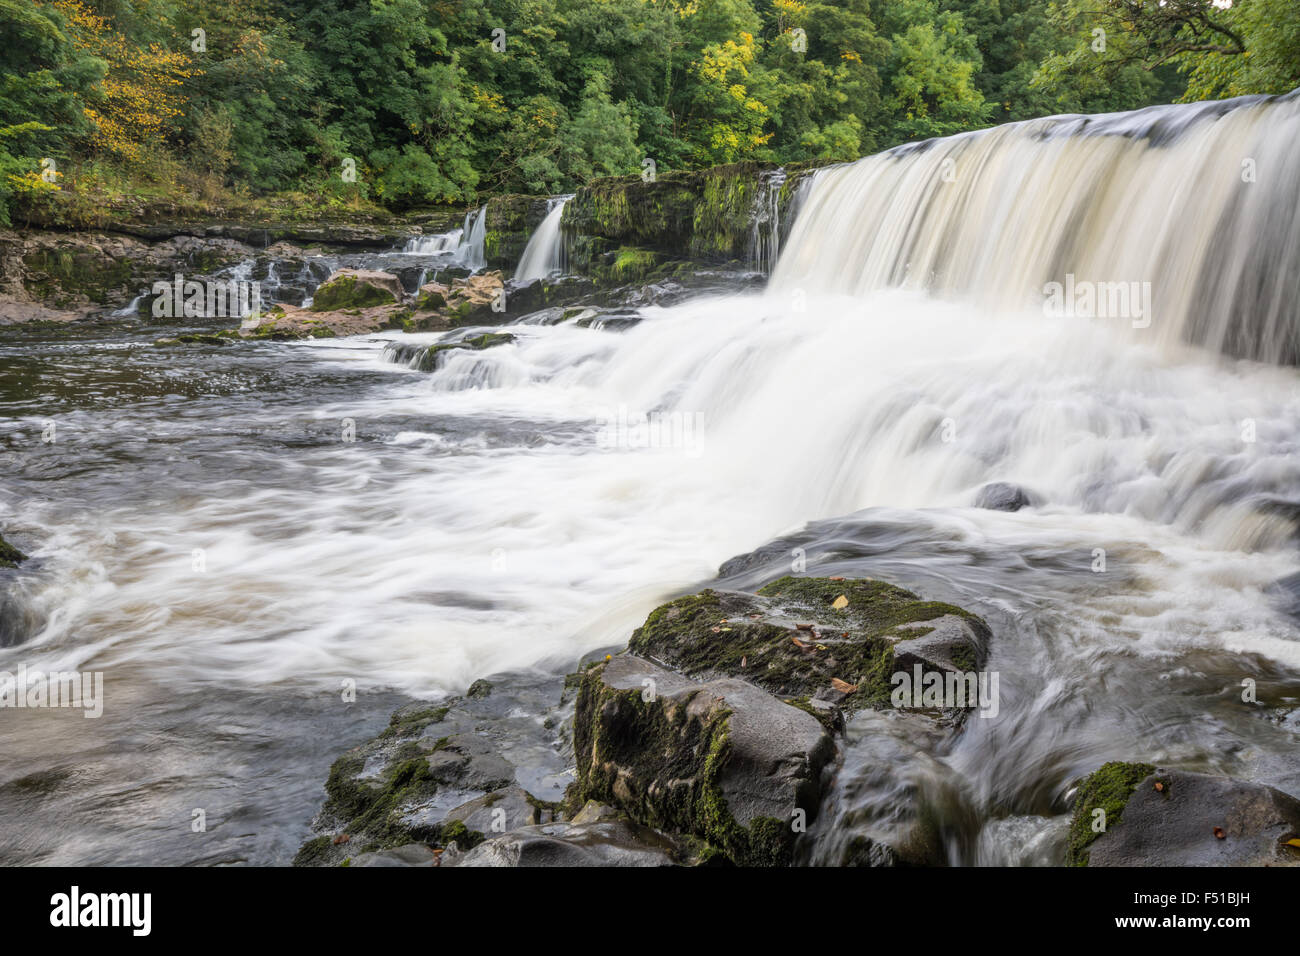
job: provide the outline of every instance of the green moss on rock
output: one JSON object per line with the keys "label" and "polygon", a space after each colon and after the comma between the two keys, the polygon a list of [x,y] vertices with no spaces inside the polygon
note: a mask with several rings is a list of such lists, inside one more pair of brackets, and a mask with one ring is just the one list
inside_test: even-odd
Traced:
{"label": "green moss on rock", "polygon": [[0,535],[0,568],[14,568],[26,559],[25,555],[6,541]]}
{"label": "green moss on rock", "polygon": [[1155,772],[1156,768],[1148,764],[1119,762],[1108,762],[1088,777],[1080,784],[1076,795],[1067,848],[1067,864],[1073,866],[1087,866],[1089,859],[1088,847],[1101,834],[1093,829],[1094,812],[1098,809],[1104,810],[1104,832],[1113,828],[1120,822],[1124,808],[1140,783]]}
{"label": "green moss on rock", "polygon": [[489,348],[510,343],[515,340],[515,336],[509,333],[482,333],[482,334],[455,342],[434,344],[425,349],[414,366],[421,371],[432,372],[438,367],[439,357],[451,351],[462,350],[480,351]]}
{"label": "green moss on rock", "polygon": [[580,805],[591,799],[618,807],[636,822],[663,830],[695,835],[739,865],[787,865],[792,859],[794,835],[788,823],[763,816],[750,821],[749,827],[740,825],[728,809],[720,781],[730,753],[729,720],[732,712],[720,703],[699,710],[691,706],[692,697],[676,702],[663,698],[647,701],[638,689],[617,690],[601,680],[606,664],[602,662],[582,672],[574,719],[574,741],[577,782],[569,804]]}
{"label": "green moss on rock", "polygon": [[[950,604],[921,600],[917,595],[884,582],[866,579],[842,580],[788,575],[765,586],[755,595],[707,590],[677,599],[656,609],[632,636],[628,647],[633,653],[663,661],[693,677],[720,675],[741,677],[790,701],[808,698],[836,678],[858,688],[844,699],[847,706],[881,705],[889,701],[892,675],[896,669],[894,646],[902,639],[922,636],[928,629],[915,626],[950,615],[967,620],[978,630],[986,627],[978,617]],[[978,655],[975,647],[964,648],[963,660],[975,671]],[[809,706],[804,708],[824,721],[831,718]],[[834,606],[841,596],[848,602],[841,609]]]}
{"label": "green moss on rock", "polygon": [[657,251],[672,256],[688,255],[709,260],[731,260],[745,257],[755,209],[754,199],[759,175],[775,166],[747,162],[714,167],[704,170],[662,172],[650,183],[637,176],[612,177],[595,180],[581,188],[565,209],[563,221],[571,233],[613,241],[619,245]]}
{"label": "green moss on rock", "polygon": [[320,286],[313,295],[311,310],[318,312],[352,309],[363,309],[375,306],[395,303],[396,300],[392,293],[371,283],[360,281],[354,276],[345,275]]}

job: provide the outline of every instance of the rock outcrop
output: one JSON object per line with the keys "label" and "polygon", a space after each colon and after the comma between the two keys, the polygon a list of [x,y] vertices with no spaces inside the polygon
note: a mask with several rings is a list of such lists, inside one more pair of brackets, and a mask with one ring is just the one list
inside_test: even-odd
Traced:
{"label": "rock outcrop", "polygon": [[[989,629],[975,616],[879,581],[785,577],[754,593],[708,590],[663,604],[635,631],[627,652],[596,659],[562,682],[508,676],[474,683],[464,696],[437,707],[413,705],[395,713],[388,731],[335,761],[326,786],[328,798],[316,824],[322,835],[302,846],[297,864],[488,866],[577,865],[787,865],[799,859],[800,841],[815,821],[835,760],[843,710],[889,706],[889,671],[903,667],[942,671],[977,667],[984,657]],[[909,716],[942,734],[952,729],[923,710]],[[882,844],[871,859],[897,860],[893,850]],[[560,800],[557,780],[568,783]]]}
{"label": "rock outcrop", "polygon": [[1160,768],[1151,765],[1115,762],[1106,764],[1082,781],[1075,796],[1067,863],[1082,866],[1242,866],[1300,865],[1300,801],[1274,788],[1229,778]]}
{"label": "rock outcrop", "polygon": [[1019,486],[1004,482],[992,482],[981,487],[977,493],[974,503],[974,507],[990,510],[1013,512],[1038,504],[1035,498],[1027,491]]}
{"label": "rock outcrop", "polygon": [[[294,861],[296,865],[336,865],[368,853],[387,853],[412,844],[462,851],[516,826],[548,823],[556,819],[558,804],[569,781],[567,743],[560,729],[573,702],[564,698],[564,679],[526,674],[508,674],[474,684],[464,695],[435,706],[414,703],[397,711],[382,734],[337,758],[325,784],[326,801],[314,825],[320,835],[304,844]],[[403,856],[388,855],[369,864],[398,865]]]}
{"label": "rock outcrop", "polygon": [[[668,277],[684,262],[701,263],[747,262],[755,230],[769,213],[771,203],[785,211],[795,193],[794,186],[819,164],[798,164],[786,167],[783,182],[772,178],[778,167],[771,164],[744,162],[701,170],[660,172],[648,182],[638,175],[598,179],[580,188],[564,209],[563,224],[571,238],[570,261],[576,271],[609,281],[627,281]],[[773,197],[762,195],[768,188],[777,190]]]}
{"label": "rock outcrop", "polygon": [[58,312],[78,319],[107,307],[122,305],[156,280],[171,280],[174,273],[193,274],[211,271],[253,255],[254,248],[231,238],[202,239],[186,235],[175,235],[153,242],[129,236],[92,233],[50,233],[2,230],[0,236],[0,315],[10,315],[11,321],[58,318]]}

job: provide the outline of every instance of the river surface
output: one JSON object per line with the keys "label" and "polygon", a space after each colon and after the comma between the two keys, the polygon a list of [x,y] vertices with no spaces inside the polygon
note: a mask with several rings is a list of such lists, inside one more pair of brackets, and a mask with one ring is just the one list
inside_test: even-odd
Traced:
{"label": "river surface", "polygon": [[[1262,780],[1300,792],[1295,754],[1300,636],[1274,583],[1299,569],[1291,522],[1259,511],[1260,498],[1297,493],[1295,372],[1189,352],[1174,362],[1107,338],[1103,327],[1028,320],[993,337],[959,307],[899,292],[818,304],[816,323],[761,294],[703,298],[647,315],[628,332],[528,324],[513,345],[458,356],[430,375],[389,360],[384,338],[157,348],[154,329],[6,333],[0,427],[5,459],[3,526],[35,559],[12,585],[34,624],[23,644],[0,649],[0,668],[104,671],[106,713],[95,721],[68,710],[5,710],[0,728],[0,849],[8,862],[284,863],[304,836],[332,757],[379,729],[401,699],[460,693],[474,678],[506,669],[567,669],[583,652],[620,643],[656,602],[711,578],[729,557],[766,545],[725,581],[749,587],[789,570],[799,548],[811,573],[876,575],[987,615],[996,633],[989,667],[1002,675],[999,717],[975,720],[948,756],[878,759],[892,715],[866,715],[852,726],[865,745],[850,748],[830,833],[873,832],[919,787],[953,817],[953,862],[1019,860],[1017,845],[1057,826],[1068,782],[1106,758],[1140,757]],[[981,483],[1029,474],[1042,504],[1010,515],[969,506]],[[638,436],[633,423],[643,408],[680,416]],[[1239,701],[1243,678],[1258,680],[1260,705]],[[1257,441],[1243,445],[1236,423],[1256,419]],[[208,833],[191,833],[192,810],[206,810]],[[943,441],[943,418],[958,422],[955,441]],[[1104,574],[1093,571],[1097,547],[1108,556]]]}
{"label": "river surface", "polygon": [[[286,863],[306,836],[331,759],[376,732],[400,701],[461,693],[474,679],[504,671],[565,673],[586,652],[620,645],[655,604],[714,579],[744,588],[793,572],[878,577],[985,615],[994,632],[988,668],[1000,674],[999,713],[932,747],[909,714],[859,714],[805,861],[834,864],[855,835],[886,838],[919,815],[936,822],[951,864],[1058,864],[1070,783],[1108,759],[1138,759],[1265,782],[1300,796],[1300,631],[1297,627],[1300,377],[1289,364],[1293,307],[1270,293],[1243,319],[1158,295],[1155,316],[1048,316],[1032,295],[1073,261],[1065,245],[1022,268],[989,273],[940,239],[954,230],[946,216],[919,228],[869,184],[990,144],[956,137],[941,148],[845,166],[816,181],[766,290],[702,294],[604,329],[550,319],[516,324],[512,344],[447,354],[432,374],[409,368],[391,342],[434,342],[438,336],[381,335],[309,342],[157,347],[158,329],[127,322],[60,330],[0,330],[0,529],[33,559],[9,580],[0,669],[103,671],[106,709],[97,720],[71,710],[0,710],[0,861],[8,863]],[[1225,191],[1202,217],[1176,208],[1140,227],[1173,258],[1150,267],[1158,292],[1215,249],[1172,247],[1170,216],[1203,235],[1258,208],[1261,234],[1285,248],[1296,228],[1253,197],[1245,207]],[[1188,149],[1126,159],[1128,149],[1154,151],[1125,127],[1061,167],[1161,178],[1218,145],[1203,135],[1209,117],[1189,119]],[[1078,231],[1058,211],[1089,191],[1063,172],[1041,185],[1050,199],[1035,246],[1077,242]],[[974,507],[981,486],[993,480],[1021,485],[1033,504],[1013,514]],[[855,255],[844,250],[854,202],[881,221]],[[1269,120],[1252,101],[1226,129],[1232,143],[1248,142]],[[1139,229],[1129,221],[1092,224],[1091,249],[1123,258],[1106,229]],[[1208,288],[1211,300],[1247,282],[1235,272]],[[1253,274],[1261,265],[1229,248],[1219,257]],[[1024,139],[1059,153],[1060,141],[1031,129]],[[891,266],[879,243],[914,252]]]}

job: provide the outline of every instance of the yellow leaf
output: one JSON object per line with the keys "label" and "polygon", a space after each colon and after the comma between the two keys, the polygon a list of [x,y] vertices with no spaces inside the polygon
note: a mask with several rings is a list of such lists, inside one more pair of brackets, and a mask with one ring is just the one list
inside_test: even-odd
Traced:
{"label": "yellow leaf", "polygon": [[847,598],[845,595],[841,595],[836,598],[832,605],[833,609],[844,609],[849,603]]}

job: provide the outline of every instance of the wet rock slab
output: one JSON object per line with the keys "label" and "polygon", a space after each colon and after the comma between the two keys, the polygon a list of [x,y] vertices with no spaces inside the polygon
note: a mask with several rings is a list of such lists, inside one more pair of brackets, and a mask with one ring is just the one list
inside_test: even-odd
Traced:
{"label": "wet rock slab", "polygon": [[[463,849],[482,841],[503,814],[510,825],[550,821],[571,777],[567,739],[562,732],[566,711],[563,677],[531,674],[506,674],[475,683],[466,694],[437,705],[413,704],[396,711],[384,733],[342,755],[332,766],[326,785],[327,799],[313,826],[321,834],[304,844],[295,860],[295,865],[332,865],[413,844],[443,847],[455,843]],[[486,822],[487,832],[476,828]]]}
{"label": "wet rock slab", "polygon": [[[1073,815],[1069,863],[1091,866],[1300,866],[1300,848],[1288,842],[1300,839],[1300,800],[1269,786],[1229,778],[1137,764],[1110,763],[1082,782]],[[1103,832],[1095,833],[1097,820],[1105,822]]]}

